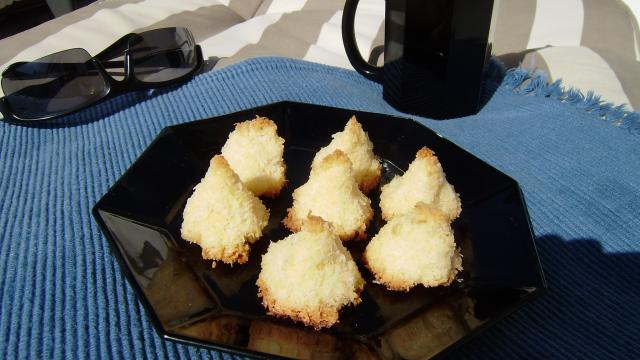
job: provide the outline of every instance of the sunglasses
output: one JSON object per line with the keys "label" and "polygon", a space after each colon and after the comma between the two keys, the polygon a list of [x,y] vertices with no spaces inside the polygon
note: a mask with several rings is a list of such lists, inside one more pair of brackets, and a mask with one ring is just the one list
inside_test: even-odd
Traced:
{"label": "sunglasses", "polygon": [[202,50],[195,42],[192,34],[187,28],[165,28],[136,33],[127,34],[93,58],[85,49],[77,48],[61,51],[30,62],[20,62],[10,65],[2,74],[1,84],[4,95],[0,100],[0,109],[6,121],[16,123],[27,123],[51,119],[74,112],[129,91],[148,89],[176,84],[189,78],[201,68],[203,63]]}

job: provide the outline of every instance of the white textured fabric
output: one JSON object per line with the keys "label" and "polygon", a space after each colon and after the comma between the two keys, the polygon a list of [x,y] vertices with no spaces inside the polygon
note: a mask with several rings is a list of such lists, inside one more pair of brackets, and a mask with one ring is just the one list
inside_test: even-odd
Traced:
{"label": "white textured fabric", "polygon": [[203,50],[203,56],[208,57],[216,56],[219,57],[231,57],[243,47],[252,44],[258,43],[263,32],[267,27],[277,22],[281,17],[283,13],[270,13],[246,21],[233,26],[227,30],[199,42]]}
{"label": "white textured fabric", "polygon": [[[555,72],[562,75],[562,81],[580,89],[598,89],[598,94],[609,101],[618,104],[629,104],[630,102],[620,84],[619,80],[614,72],[608,64],[602,57],[592,50],[586,47],[576,47],[554,47],[542,49],[538,52],[552,71],[550,75],[553,77]],[[589,73],[589,77],[584,75]]]}
{"label": "white textured fabric", "polygon": [[548,46],[546,45],[559,46],[579,46],[582,37],[584,12],[582,0],[538,0],[536,3],[536,8],[534,24],[530,34],[529,41],[526,49],[533,49]]}
{"label": "white textured fabric", "polygon": [[634,39],[634,48],[636,60],[640,62],[640,0],[621,0],[629,9],[635,19],[635,26],[633,31]]}
{"label": "white textured fabric", "polygon": [[[143,27],[151,25],[176,13],[188,11],[195,11],[199,8],[222,3],[217,0],[194,0],[184,1],[162,0],[145,0],[137,3],[125,4],[115,9],[106,9],[100,10],[88,18],[80,19],[64,27],[60,31],[50,34],[43,34],[41,41],[25,49],[6,61],[3,68],[14,62],[21,61],[28,61],[55,52],[75,47],[84,48],[92,54],[96,54],[123,35]],[[50,21],[63,22],[69,14]],[[38,27],[27,31],[38,31]],[[18,34],[14,36],[19,38],[22,34]]]}

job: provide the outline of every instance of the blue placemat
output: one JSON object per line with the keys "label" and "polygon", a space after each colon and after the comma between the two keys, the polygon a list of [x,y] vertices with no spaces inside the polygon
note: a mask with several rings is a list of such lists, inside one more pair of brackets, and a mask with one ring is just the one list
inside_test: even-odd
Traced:
{"label": "blue placemat", "polygon": [[[398,114],[381,99],[381,87],[350,71],[290,59],[260,58],[201,75],[181,86],[154,92],[129,94],[63,119],[78,126],[42,128],[27,128],[0,123],[0,358],[26,357],[39,358],[166,358],[218,357],[227,355],[161,340],[155,332],[110,252],[107,244],[90,215],[90,209],[145,148],[164,126],[214,116],[282,100],[299,101],[376,112]],[[478,115],[449,121],[421,120],[425,124],[519,181],[526,197],[549,290],[542,297],[472,341],[458,356],[473,358],[640,358],[640,312],[640,138],[637,134],[639,116],[602,103],[595,97],[561,90],[558,84],[547,86],[542,75],[522,71],[510,72]]]}

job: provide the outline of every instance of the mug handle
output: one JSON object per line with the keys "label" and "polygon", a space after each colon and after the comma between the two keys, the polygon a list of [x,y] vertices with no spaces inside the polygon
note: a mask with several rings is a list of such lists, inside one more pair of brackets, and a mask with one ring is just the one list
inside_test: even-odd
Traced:
{"label": "mug handle", "polygon": [[377,67],[370,64],[362,57],[357,46],[355,34],[355,15],[359,0],[346,0],[343,12],[342,21],[342,37],[346,53],[349,60],[356,71],[368,79],[378,82],[382,82],[382,67]]}

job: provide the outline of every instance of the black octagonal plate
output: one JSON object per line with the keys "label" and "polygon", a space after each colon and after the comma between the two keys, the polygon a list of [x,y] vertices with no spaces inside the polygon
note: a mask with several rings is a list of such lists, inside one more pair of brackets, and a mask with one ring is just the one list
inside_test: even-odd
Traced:
{"label": "black octagonal plate", "polygon": [[[166,338],[252,356],[281,356],[299,358],[423,358],[446,355],[474,335],[534,297],[545,286],[522,193],[514,180],[413,120],[378,114],[289,102],[275,104],[209,119],[169,127],[163,130],[143,154],[96,205],[93,213],[130,283],[137,293],[159,333]],[[418,287],[406,293],[392,292],[371,282],[371,276],[361,263],[361,254],[368,240],[346,243],[368,284],[362,294],[362,304],[344,309],[337,325],[327,330],[317,331],[292,322],[267,316],[257,297],[256,281],[261,257],[270,242],[284,238],[288,233],[280,223],[292,201],[291,191],[306,181],[314,152],[329,142],[331,134],[341,130],[350,116],[355,114],[374,143],[374,150],[384,163],[383,184],[407,168],[419,148],[426,145],[436,152],[450,181],[461,195],[463,212],[453,225],[456,239],[462,250],[464,270],[452,286],[429,289]],[[210,262],[202,260],[199,247],[182,241],[179,231],[185,202],[206,171],[211,157],[219,152],[234,124],[257,116],[267,116],[277,123],[279,133],[285,140],[288,186],[277,199],[264,201],[272,215],[263,237],[253,246],[248,264],[232,267],[220,264],[213,270]],[[382,226],[376,189],[371,196],[376,216],[372,222],[369,239]]]}

